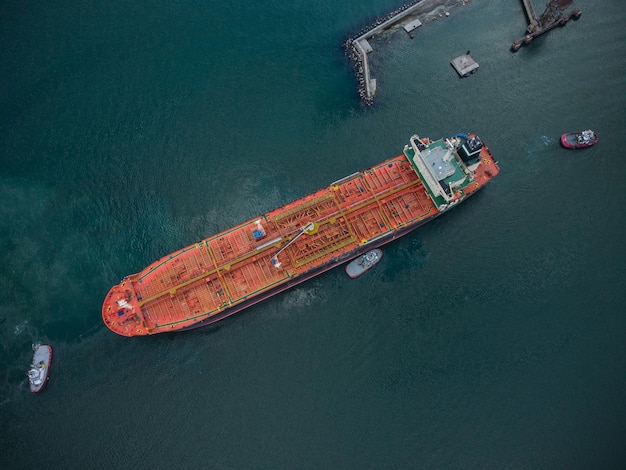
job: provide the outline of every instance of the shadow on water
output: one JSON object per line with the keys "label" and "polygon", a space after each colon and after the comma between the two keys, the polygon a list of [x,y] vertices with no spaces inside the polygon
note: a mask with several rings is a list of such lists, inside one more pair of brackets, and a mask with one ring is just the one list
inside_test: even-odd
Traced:
{"label": "shadow on water", "polygon": [[380,280],[385,283],[393,283],[400,279],[406,278],[408,273],[421,269],[426,263],[428,258],[428,254],[423,246],[422,240],[418,236],[416,232],[408,235],[404,238],[388,245],[384,250],[387,263]]}

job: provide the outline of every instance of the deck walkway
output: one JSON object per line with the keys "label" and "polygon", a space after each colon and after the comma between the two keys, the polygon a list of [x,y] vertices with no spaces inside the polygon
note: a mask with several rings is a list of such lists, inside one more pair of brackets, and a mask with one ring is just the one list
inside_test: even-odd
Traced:
{"label": "deck walkway", "polygon": [[523,2],[524,7],[526,15],[528,19],[529,24],[532,24],[536,26],[538,23],[537,16],[532,0],[522,0]]}

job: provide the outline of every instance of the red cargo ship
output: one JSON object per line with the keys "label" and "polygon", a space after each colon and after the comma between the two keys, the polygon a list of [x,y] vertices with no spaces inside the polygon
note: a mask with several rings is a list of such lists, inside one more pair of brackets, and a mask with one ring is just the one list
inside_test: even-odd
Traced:
{"label": "red cargo ship", "polygon": [[500,172],[497,163],[489,150],[475,134],[458,134],[451,138],[434,141],[414,135],[402,154],[369,169],[343,178],[322,189],[248,221],[163,257],[138,273],[126,277],[107,294],[102,311],[104,324],[115,333],[125,336],[138,336],[191,329],[213,323],[408,233],[457,205],[493,179]]}

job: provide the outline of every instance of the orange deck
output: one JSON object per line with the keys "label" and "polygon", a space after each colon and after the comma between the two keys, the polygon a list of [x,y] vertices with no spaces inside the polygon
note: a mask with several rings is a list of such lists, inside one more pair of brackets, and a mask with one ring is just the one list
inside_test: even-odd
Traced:
{"label": "orange deck", "polygon": [[[296,282],[298,278],[333,264],[336,259],[348,259],[365,246],[373,246],[378,240],[437,215],[438,211],[405,156],[401,155],[372,168],[340,180],[323,189],[162,258],[139,273],[126,278],[109,292],[103,306],[103,319],[110,329],[121,335],[133,336],[180,330],[224,316],[225,312],[253,303],[254,299],[275,291],[280,285]],[[497,166],[485,146],[481,169],[475,176],[475,186],[467,189],[469,194],[497,174]],[[312,222],[314,228],[302,234],[302,228]],[[280,264],[278,269],[272,259],[282,249],[277,258]],[[259,229],[265,234],[259,238],[254,231]]]}

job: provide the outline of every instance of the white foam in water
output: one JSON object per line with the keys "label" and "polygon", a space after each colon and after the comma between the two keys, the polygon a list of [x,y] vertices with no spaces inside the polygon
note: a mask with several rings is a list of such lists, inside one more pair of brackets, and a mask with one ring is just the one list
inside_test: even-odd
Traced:
{"label": "white foam in water", "polygon": [[550,147],[558,148],[558,141],[554,136],[550,136],[542,134],[533,138],[528,140],[526,151],[528,155],[533,157],[543,155],[547,148],[552,148]]}
{"label": "white foam in water", "polygon": [[25,320],[19,324],[15,326],[14,331],[14,336],[19,336],[26,328],[28,324],[28,320]]}
{"label": "white foam in water", "polygon": [[320,294],[319,289],[313,288],[296,287],[296,288],[282,294],[284,297],[283,302],[286,307],[301,307],[308,306],[325,301],[325,296]]}

